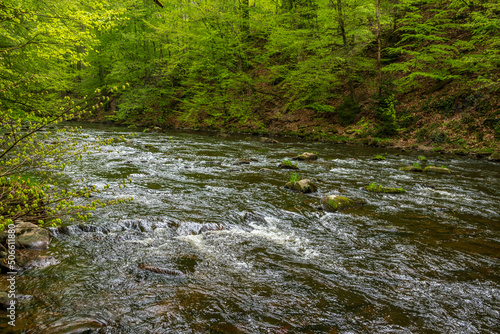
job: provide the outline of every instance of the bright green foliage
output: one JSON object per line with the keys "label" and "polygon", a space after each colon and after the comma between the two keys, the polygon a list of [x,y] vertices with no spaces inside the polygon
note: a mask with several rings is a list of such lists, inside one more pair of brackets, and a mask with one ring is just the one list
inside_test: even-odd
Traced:
{"label": "bright green foliage", "polygon": [[377,135],[382,137],[394,135],[397,129],[396,124],[396,114],[395,105],[396,101],[393,94],[391,95],[381,101],[380,102],[376,114],[380,122],[380,127],[379,127]]}
{"label": "bright green foliage", "polygon": [[382,160],[384,160],[387,158],[383,155],[376,155],[372,157],[372,160],[380,160],[378,161]]}
{"label": "bright green foliage", "polygon": [[298,173],[294,172],[291,176],[289,182],[292,183],[300,181],[301,179],[300,175]]}
{"label": "bright green foliage", "polygon": [[292,161],[288,159],[283,159],[281,164],[282,166],[293,167],[297,167],[297,163],[292,163]]}
{"label": "bright green foliage", "polygon": [[[106,1],[74,0],[50,1],[6,0],[0,3],[0,131],[1,135],[0,144],[0,229],[18,218],[42,224],[60,224],[62,218],[70,216],[84,221],[90,216],[88,212],[109,204],[113,204],[124,200],[103,201],[99,200],[85,201],[94,192],[101,191],[93,187],[78,187],[74,184],[56,181],[56,177],[71,161],[81,159],[82,154],[97,150],[99,146],[110,142],[101,140],[90,146],[78,143],[78,129],[53,130],[53,126],[63,121],[72,119],[89,111],[103,106],[110,99],[98,90],[78,100],[71,99],[67,96],[75,81],[74,70],[85,67],[85,57],[95,44],[95,32],[108,29],[116,23],[115,17],[121,12],[110,9]],[[117,89],[106,92],[118,93]]]}
{"label": "bright green foliage", "polygon": [[406,191],[402,189],[404,188],[397,188],[385,187],[381,185],[374,183],[372,183],[365,187],[366,190],[370,192],[381,193],[389,193],[393,194],[398,193],[402,193]]}
{"label": "bright green foliage", "polygon": [[[220,127],[244,125],[262,129],[266,120],[260,108],[275,109],[279,115],[303,109],[312,110],[322,117],[337,113],[339,122],[345,126],[352,124],[360,110],[360,86],[367,84],[380,86],[368,88],[379,92],[377,118],[379,136],[393,136],[397,131],[395,89],[381,89],[384,85],[406,89],[417,86],[424,80],[435,80],[437,84],[460,79],[475,87],[497,87],[498,38],[494,31],[498,24],[498,4],[479,1],[402,0],[397,2],[384,0],[292,0],[251,2],[247,0],[236,2],[209,0],[201,2],[164,2],[162,7],[149,0],[124,0],[112,3],[114,26],[109,30],[90,29],[99,42],[87,50],[89,67],[82,67],[78,74],[82,80],[77,86],[81,94],[88,94],[98,88],[103,90],[129,82],[132,88],[120,96],[112,96],[114,107],[109,119],[127,123],[141,122],[162,124],[174,118],[189,126]],[[394,86],[388,73],[399,77]],[[460,31],[465,38],[450,39]],[[381,53],[383,59],[378,64],[377,55]],[[374,82],[380,69],[379,80]]]}
{"label": "bright green foliage", "polygon": [[[430,78],[438,82],[448,80],[460,80],[466,82],[474,88],[488,87],[494,90],[499,90],[499,81],[498,66],[500,62],[500,41],[498,35],[500,28],[500,4],[496,1],[470,0],[472,1],[440,0],[402,0],[397,6],[399,11],[405,14],[397,22],[401,39],[397,45],[389,49],[391,53],[405,56],[405,60],[385,66],[384,71],[399,72],[405,75],[397,82],[405,89],[419,86],[422,78]],[[452,38],[452,36],[462,36],[459,38]]]}

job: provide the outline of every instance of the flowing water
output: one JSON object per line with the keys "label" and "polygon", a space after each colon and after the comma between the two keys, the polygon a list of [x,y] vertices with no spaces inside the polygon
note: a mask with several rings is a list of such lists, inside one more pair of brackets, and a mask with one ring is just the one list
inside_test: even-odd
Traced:
{"label": "flowing water", "polygon": [[[18,279],[18,292],[34,297],[18,311],[17,332],[34,333],[125,333],[497,333],[500,327],[500,165],[490,162],[429,154],[427,164],[450,167],[453,175],[445,175],[401,172],[398,168],[416,163],[418,154],[392,150],[284,140],[277,144],[262,144],[257,137],[233,136],[229,137],[172,131],[165,133],[141,133],[127,141],[117,142],[65,170],[67,177],[85,177],[89,184],[114,186],[127,177],[134,182],[123,190],[118,188],[97,196],[107,199],[133,197],[133,202],[100,210],[86,227],[72,227],[58,233],[48,251],[60,264],[26,271]],[[317,152],[320,158],[313,162],[298,162],[302,178],[318,178],[318,193],[304,195],[283,188],[292,173],[277,167],[281,160],[303,152]],[[319,209],[320,199],[329,193],[366,200],[367,205],[338,213],[327,213]],[[86,125],[84,141],[130,133],[126,128]],[[368,193],[362,188],[372,182],[404,188],[408,192],[398,195]],[[238,158],[255,158],[250,164],[233,165]],[[373,154],[386,153],[387,160],[372,161]]]}

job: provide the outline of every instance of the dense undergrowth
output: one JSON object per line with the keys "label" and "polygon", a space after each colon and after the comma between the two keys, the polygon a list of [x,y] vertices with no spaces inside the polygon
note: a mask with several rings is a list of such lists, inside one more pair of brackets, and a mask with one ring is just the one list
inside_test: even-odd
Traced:
{"label": "dense undergrowth", "polygon": [[118,29],[101,34],[99,48],[89,54],[90,67],[83,71],[75,92],[86,93],[98,88],[105,90],[129,81],[133,88],[120,96],[114,96],[93,119],[137,125],[300,136],[312,139],[380,145],[393,144],[442,150],[496,150],[500,138],[499,91],[500,56],[499,39],[496,33],[500,27],[500,8],[498,4],[478,0],[470,2],[423,0],[385,1],[317,1],[251,3],[242,1],[236,8],[218,1],[194,5],[166,4],[162,7],[139,1],[127,7]]}

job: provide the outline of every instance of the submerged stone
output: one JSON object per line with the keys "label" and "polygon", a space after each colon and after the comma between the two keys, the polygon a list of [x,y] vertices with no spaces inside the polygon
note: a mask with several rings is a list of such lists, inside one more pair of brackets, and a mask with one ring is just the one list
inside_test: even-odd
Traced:
{"label": "submerged stone", "polygon": [[373,183],[365,187],[366,190],[370,192],[379,193],[387,193],[392,194],[403,193],[406,191],[401,188],[399,188],[385,187],[381,185],[377,185]]}
{"label": "submerged stone", "polygon": [[266,137],[261,137],[261,142],[266,143],[270,143],[274,144],[279,142],[278,141],[274,139]]}
{"label": "submerged stone", "polygon": [[238,165],[249,164],[252,162],[248,159],[238,159],[232,164],[234,165]]}
{"label": "submerged stone", "polygon": [[447,168],[443,167],[439,167],[429,166],[423,169],[423,172],[428,173],[448,174],[451,174],[451,170]]}
{"label": "submerged stone", "polygon": [[312,181],[308,179],[304,179],[299,181],[294,182],[290,182],[286,183],[285,187],[292,190],[298,191],[304,193],[309,193],[316,192],[317,190],[317,185]]}
{"label": "submerged stone", "polygon": [[152,272],[161,274],[165,274],[173,276],[184,276],[184,273],[181,271],[176,269],[162,268],[147,264],[139,264],[138,267],[139,269],[146,270]]}
{"label": "submerged stone", "polygon": [[321,205],[324,210],[330,212],[334,212],[362,205],[365,203],[361,200],[354,200],[343,196],[333,195],[329,195],[321,198]]}

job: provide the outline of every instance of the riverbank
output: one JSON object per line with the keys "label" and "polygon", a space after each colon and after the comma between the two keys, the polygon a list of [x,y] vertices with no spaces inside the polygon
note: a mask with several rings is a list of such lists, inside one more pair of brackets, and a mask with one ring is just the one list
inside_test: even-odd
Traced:
{"label": "riverbank", "polygon": [[[109,102],[91,116],[87,116],[85,121],[94,122],[113,122],[139,128],[149,128],[211,131],[223,134],[246,134],[276,137],[294,137],[309,141],[315,141],[395,148],[414,151],[444,153],[483,158],[500,151],[500,99],[499,94],[483,91],[473,91],[452,82],[437,88],[429,83],[421,88],[405,94],[394,95],[389,104],[376,100],[376,94],[365,87],[359,87],[357,91],[358,108],[350,109],[341,100],[331,101],[329,107],[319,111],[312,107],[293,110],[289,108],[286,99],[276,99],[271,105],[268,100],[256,101],[252,111],[240,111],[237,116],[228,114],[223,111],[192,110],[188,112],[157,109],[140,112],[120,121],[114,115],[120,111],[120,104],[125,102],[121,96],[112,97]],[[394,117],[388,121],[381,118],[380,113],[391,111]],[[267,88],[272,93],[272,87]]]}

